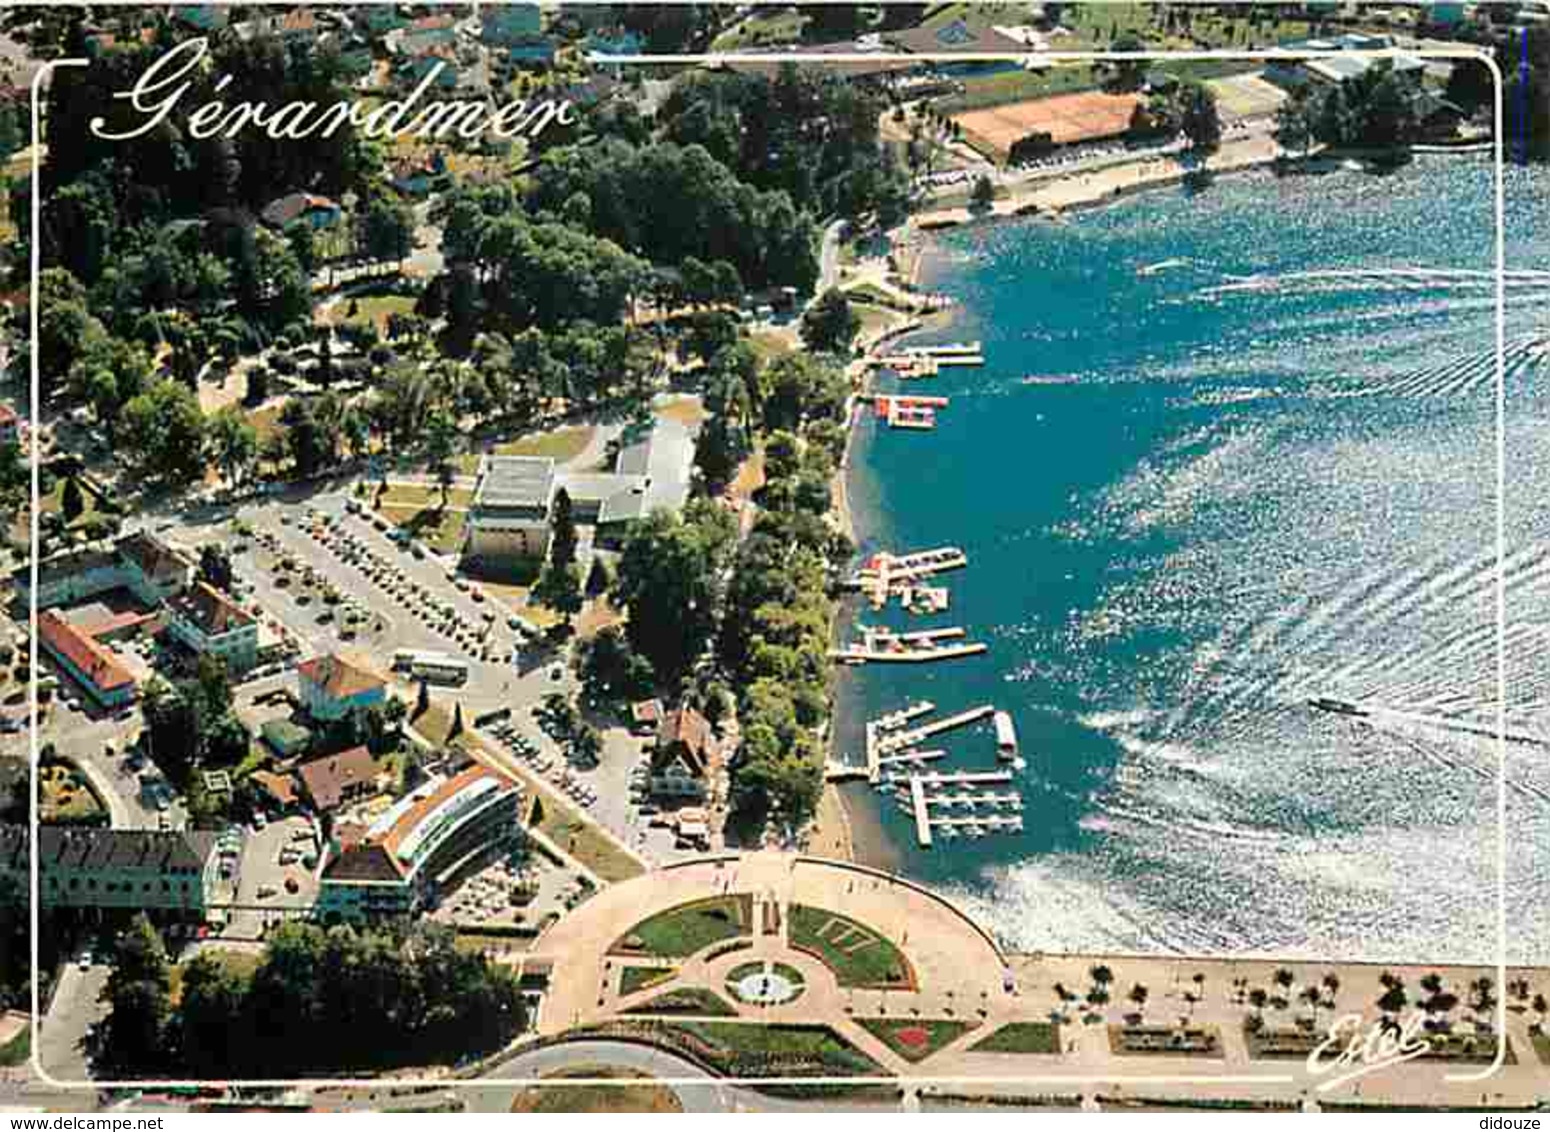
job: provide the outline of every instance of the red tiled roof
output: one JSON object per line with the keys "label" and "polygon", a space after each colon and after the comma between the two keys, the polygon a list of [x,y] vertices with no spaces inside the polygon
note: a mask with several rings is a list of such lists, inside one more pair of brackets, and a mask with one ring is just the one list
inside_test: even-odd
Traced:
{"label": "red tiled roof", "polygon": [[268,793],[271,797],[282,805],[287,806],[294,804],[298,798],[296,784],[294,778],[287,774],[279,774],[271,771],[259,770],[252,773],[251,779]]}
{"label": "red tiled roof", "polygon": [[660,765],[674,753],[681,753],[695,773],[703,773],[710,758],[716,751],[716,742],[709,722],[694,708],[682,707],[666,714],[658,725],[656,740],[656,754],[653,759],[653,765]]}
{"label": "red tiled roof", "polygon": [[110,692],[134,683],[134,677],[112,652],[69,623],[54,610],[45,610],[39,614],[40,640],[56,654],[68,660],[80,674],[86,677],[99,692]]}
{"label": "red tiled roof", "polygon": [[442,783],[431,793],[406,810],[380,838],[380,843],[396,856],[398,847],[404,839],[429,814],[463,789],[485,777],[506,783],[512,781],[480,765],[474,765],[453,776]]}
{"label": "red tiled roof", "polygon": [[13,425],[19,420],[18,415],[14,408],[7,404],[0,403],[0,427],[4,427]]}
{"label": "red tiled roof", "polygon": [[333,698],[342,699],[385,686],[385,681],[374,673],[351,663],[338,655],[330,654],[312,658],[297,667],[299,677],[317,686],[327,695]]}
{"label": "red tiled roof", "polygon": [[320,810],[332,810],[340,804],[346,787],[361,782],[373,782],[379,772],[378,764],[366,747],[361,746],[316,759],[299,767],[296,772],[313,802]]}

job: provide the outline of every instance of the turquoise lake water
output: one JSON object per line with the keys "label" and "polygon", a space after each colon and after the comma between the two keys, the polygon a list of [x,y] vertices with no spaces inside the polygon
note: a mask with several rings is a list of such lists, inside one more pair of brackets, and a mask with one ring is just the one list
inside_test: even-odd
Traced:
{"label": "turquoise lake water", "polygon": [[[970,567],[946,576],[952,607],[931,618],[864,612],[862,620],[904,626],[961,625],[991,647],[984,657],[843,672],[838,747],[859,759],[860,720],[926,697],[944,713],[990,702],[1013,713],[1023,752],[1024,831],[916,849],[913,821],[869,790],[905,872],[953,893],[1017,947],[1270,952],[1374,959],[1493,960],[1496,746],[1470,729],[1492,724],[1495,700],[1495,391],[1492,166],[1474,157],[1426,157],[1389,176],[1351,170],[1280,179],[1266,172],[1145,195],[1059,222],[1032,220],[970,226],[937,237],[923,284],[959,301],[952,325],[913,341],[983,340],[989,363],[909,385],[952,398],[933,433],[890,432],[869,418],[858,427],[849,484],[864,548],[963,547]],[[1550,647],[1550,406],[1541,344],[1550,338],[1550,170],[1508,170],[1508,721],[1526,740],[1509,746],[1509,905],[1514,958],[1550,961]],[[948,768],[992,768],[995,742],[987,725],[946,736]],[[1374,714],[1360,720],[1310,709],[1313,695],[1358,700]]]}

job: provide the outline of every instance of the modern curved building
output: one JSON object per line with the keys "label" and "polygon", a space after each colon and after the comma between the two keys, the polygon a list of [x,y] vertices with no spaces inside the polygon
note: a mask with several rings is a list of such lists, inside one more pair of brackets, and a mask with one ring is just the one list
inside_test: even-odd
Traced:
{"label": "modern curved building", "polygon": [[521,791],[517,783],[484,767],[474,765],[450,777],[437,778],[406,795],[380,817],[360,838],[339,848],[324,869],[316,912],[325,921],[360,920],[376,916],[413,914],[459,880],[464,873],[521,837],[520,811]]}

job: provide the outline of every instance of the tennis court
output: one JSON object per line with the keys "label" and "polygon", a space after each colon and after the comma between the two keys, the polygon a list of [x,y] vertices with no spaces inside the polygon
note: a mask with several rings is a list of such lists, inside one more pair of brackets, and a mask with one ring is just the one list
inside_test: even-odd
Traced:
{"label": "tennis court", "polygon": [[1210,80],[1206,84],[1215,93],[1221,118],[1226,122],[1273,115],[1288,96],[1287,91],[1256,75],[1250,74]]}
{"label": "tennis court", "polygon": [[1087,91],[1027,101],[956,115],[953,120],[960,126],[971,143],[1003,160],[1015,143],[1032,134],[1047,133],[1055,146],[1109,138],[1126,133],[1134,110],[1141,100],[1137,95]]}

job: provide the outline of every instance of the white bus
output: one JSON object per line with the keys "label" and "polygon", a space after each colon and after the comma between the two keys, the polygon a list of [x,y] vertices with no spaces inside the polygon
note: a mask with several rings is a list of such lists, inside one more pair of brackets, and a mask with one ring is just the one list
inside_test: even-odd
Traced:
{"label": "white bus", "polygon": [[442,653],[411,650],[396,650],[394,661],[395,669],[407,669],[412,676],[440,683],[462,684],[466,682],[470,671],[468,662]]}

